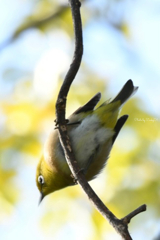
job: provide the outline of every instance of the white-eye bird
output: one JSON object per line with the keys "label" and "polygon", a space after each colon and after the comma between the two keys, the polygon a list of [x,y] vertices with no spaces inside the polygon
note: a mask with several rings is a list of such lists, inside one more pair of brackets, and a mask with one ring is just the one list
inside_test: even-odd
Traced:
{"label": "white-eye bird", "polygon": [[[128,80],[119,93],[112,101],[108,102],[109,101],[104,102],[101,106],[95,109],[94,108],[101,98],[101,93],[96,94],[92,99],[83,106],[76,110],[68,119],[67,128],[75,156],[80,168],[83,170],[87,180],[89,181],[95,178],[101,171],[105,165],[114,142],[118,134],[128,117],[128,115],[124,115],[118,119],[119,112],[121,107],[138,88],[139,87],[134,87],[132,80]],[[48,194],[68,186],[75,185],[75,182],[72,176],[64,155],[63,149],[60,143],[58,135],[58,130],[53,128],[50,133],[45,144],[43,154],[39,162],[37,167],[36,180],[37,186],[41,194],[41,198],[40,201]]]}

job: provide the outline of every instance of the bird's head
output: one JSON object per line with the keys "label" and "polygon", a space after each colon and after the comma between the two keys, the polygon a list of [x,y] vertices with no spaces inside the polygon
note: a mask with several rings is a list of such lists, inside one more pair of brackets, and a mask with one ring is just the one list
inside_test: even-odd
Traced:
{"label": "bird's head", "polygon": [[[62,172],[58,171],[57,167],[53,165],[51,166],[46,162],[43,156],[42,156],[37,167],[36,178],[36,183],[41,195],[39,204],[43,199],[44,197],[53,192],[57,190],[61,189],[70,185],[73,185],[73,181],[71,177],[68,180],[64,175]],[[71,180],[71,184],[70,182]]]}
{"label": "bird's head", "polygon": [[54,191],[55,191],[54,182],[54,173],[50,167],[49,167],[44,159],[44,157],[42,157],[39,162],[38,167],[37,165],[36,179],[36,183],[41,195],[40,199],[40,203],[42,201],[45,196]]}

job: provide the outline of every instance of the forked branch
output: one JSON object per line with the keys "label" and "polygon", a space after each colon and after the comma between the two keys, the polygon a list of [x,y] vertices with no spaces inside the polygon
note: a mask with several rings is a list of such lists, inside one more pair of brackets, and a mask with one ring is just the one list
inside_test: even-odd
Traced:
{"label": "forked branch", "polygon": [[58,128],[60,141],[64,151],[66,160],[69,166],[73,176],[80,185],[88,197],[94,205],[99,212],[106,218],[119,234],[121,235],[122,239],[128,240],[132,239],[129,233],[128,228],[128,224],[133,217],[141,212],[146,210],[146,205],[141,206],[123,218],[122,219],[118,219],[104,204],[96,194],[87,182],[83,173],[80,169],[77,163],[71,144],[67,131],[66,121],[65,116],[66,102],[68,93],[71,85],[79,69],[83,52],[82,26],[81,21],[80,9],[81,3],[77,0],[68,0],[71,7],[73,21],[75,37],[75,50],[73,60],[67,73],[59,93],[58,98],[56,104],[56,124]]}

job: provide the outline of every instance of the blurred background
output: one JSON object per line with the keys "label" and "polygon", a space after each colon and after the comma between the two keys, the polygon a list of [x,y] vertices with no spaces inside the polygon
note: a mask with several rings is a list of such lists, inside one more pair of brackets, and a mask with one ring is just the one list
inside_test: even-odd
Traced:
{"label": "blurred background", "polygon": [[[50,195],[38,206],[39,194],[35,182],[36,166],[41,155],[44,143],[49,130],[53,126],[55,117],[55,103],[59,89],[72,59],[74,47],[74,36],[71,16],[67,0],[0,0],[0,7],[0,145],[0,233],[1,239],[31,240],[35,239],[76,240],[116,240],[121,239],[109,224],[93,207],[79,186],[67,188]],[[83,0],[81,9],[83,25],[84,53],[81,67],[73,84],[68,97],[67,110],[67,116],[98,92],[103,93],[101,102],[114,97],[128,79],[132,79],[139,90],[124,106],[121,114],[129,114],[129,118],[116,141],[106,168],[100,176],[90,183],[98,195],[116,216],[121,218],[142,204],[147,204],[147,211],[133,218],[128,229],[135,240],[150,239],[156,239],[160,231],[160,94],[160,1],[156,0]]]}

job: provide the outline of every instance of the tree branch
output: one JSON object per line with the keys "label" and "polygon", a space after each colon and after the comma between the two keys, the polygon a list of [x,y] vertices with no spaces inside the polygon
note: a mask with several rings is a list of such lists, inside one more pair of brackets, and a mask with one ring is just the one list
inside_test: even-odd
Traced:
{"label": "tree branch", "polygon": [[147,207],[144,203],[143,205],[142,205],[127,215],[123,218],[120,220],[122,221],[126,224],[130,223],[131,219],[138,214],[144,211],[146,211]]}
{"label": "tree branch", "polygon": [[[50,13],[46,16],[42,16],[38,18],[34,18],[36,17],[33,15],[27,17],[28,20],[26,20],[21,24],[18,27],[15,31],[9,38],[4,41],[0,43],[0,51],[1,51],[14,41],[23,33],[27,30],[37,28],[43,27],[50,22],[56,19],[56,18],[60,18],[69,8],[68,4],[64,5],[60,5],[57,9]],[[84,2],[84,0],[81,0],[81,2]]]}
{"label": "tree branch", "polygon": [[74,178],[75,178],[94,205],[99,212],[106,218],[119,234],[121,235],[122,239],[128,240],[132,239],[128,231],[128,224],[133,217],[139,213],[146,210],[146,206],[144,205],[135,210],[122,219],[118,219],[104,204],[98,197],[86,180],[84,175],[77,163],[71,144],[67,131],[66,121],[65,118],[65,114],[67,95],[70,87],[78,71],[80,65],[83,52],[82,29],[81,23],[80,8],[80,4],[79,0],[69,0],[71,8],[74,27],[75,39],[75,50],[73,60],[71,64],[59,93],[58,98],[56,104],[56,125],[58,126],[59,138],[65,154],[66,159]]}

